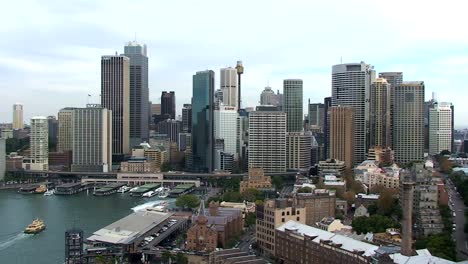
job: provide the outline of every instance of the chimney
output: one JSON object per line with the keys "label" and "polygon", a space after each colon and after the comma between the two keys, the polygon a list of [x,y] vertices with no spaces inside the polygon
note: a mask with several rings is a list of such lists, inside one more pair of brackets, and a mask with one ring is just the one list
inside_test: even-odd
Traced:
{"label": "chimney", "polygon": [[402,241],[401,254],[407,256],[413,256],[412,243],[412,214],[413,204],[414,188],[413,190],[414,182],[403,182],[403,208],[402,235]]}

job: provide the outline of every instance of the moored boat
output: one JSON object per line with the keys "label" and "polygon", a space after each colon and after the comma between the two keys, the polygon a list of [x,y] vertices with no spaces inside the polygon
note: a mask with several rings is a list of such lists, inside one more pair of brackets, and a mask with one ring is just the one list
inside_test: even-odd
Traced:
{"label": "moored boat", "polygon": [[47,190],[44,194],[44,196],[50,196],[55,194],[55,190],[53,189],[49,190]]}
{"label": "moored boat", "polygon": [[35,189],[35,193],[40,194],[47,192],[47,189],[46,185],[42,185],[42,183],[40,186]]}
{"label": "moored boat", "polygon": [[142,195],[142,196],[147,198],[155,196],[157,193],[154,191],[149,191],[145,193]]}

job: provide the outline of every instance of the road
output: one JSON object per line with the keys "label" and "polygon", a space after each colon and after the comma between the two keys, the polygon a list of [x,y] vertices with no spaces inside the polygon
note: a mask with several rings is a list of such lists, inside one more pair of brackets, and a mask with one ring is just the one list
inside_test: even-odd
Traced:
{"label": "road", "polygon": [[245,233],[241,238],[239,245],[237,247],[242,251],[253,254],[253,251],[250,250],[250,246],[255,240],[255,230],[254,232],[252,228],[252,231],[248,230]]}
{"label": "road", "polygon": [[456,217],[453,217],[453,221],[456,225],[456,229],[453,233],[454,238],[456,242],[457,256],[458,260],[464,260],[468,259],[468,235],[464,231],[464,225],[466,220],[465,213],[466,207],[463,202],[460,196],[455,190],[453,185],[450,180],[447,180],[447,188],[451,201],[448,203],[453,203],[452,207],[452,217],[454,212]]}
{"label": "road", "polygon": [[289,194],[290,196],[292,192],[294,187],[292,186],[285,186],[285,188],[284,186],[280,192],[279,197],[281,198],[285,198],[289,197]]}

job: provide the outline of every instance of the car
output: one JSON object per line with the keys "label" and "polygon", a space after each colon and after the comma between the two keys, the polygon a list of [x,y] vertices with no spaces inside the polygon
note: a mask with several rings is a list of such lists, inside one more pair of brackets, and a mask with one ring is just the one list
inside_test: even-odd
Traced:
{"label": "car", "polygon": [[456,227],[456,224],[454,222],[452,226],[455,227]]}
{"label": "car", "polygon": [[462,209],[458,209],[458,212],[462,212]]}
{"label": "car", "polygon": [[456,217],[456,213],[454,211],[453,213],[453,217]]}

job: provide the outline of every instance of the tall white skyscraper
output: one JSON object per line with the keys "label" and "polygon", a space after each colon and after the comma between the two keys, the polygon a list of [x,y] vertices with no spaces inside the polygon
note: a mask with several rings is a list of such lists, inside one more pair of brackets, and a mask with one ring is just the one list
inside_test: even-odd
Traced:
{"label": "tall white skyscraper", "polygon": [[234,155],[234,157],[237,157],[237,135],[238,137],[237,126],[238,113],[236,107],[228,106],[220,106],[220,109],[214,111],[214,131],[215,139],[224,139],[224,152],[226,152]]}
{"label": "tall white skyscraper", "polygon": [[19,103],[17,103],[13,105],[13,120],[12,129],[22,129],[24,128],[23,111],[23,105]]}
{"label": "tall white skyscraper", "polygon": [[354,151],[354,164],[358,164],[366,159],[366,155],[369,145],[368,139],[369,117],[369,99],[370,85],[375,79],[375,72],[372,65],[362,62],[360,63],[339,64],[332,67],[332,106],[348,106],[354,108],[354,142],[355,146]]}
{"label": "tall white skyscraper", "polygon": [[38,116],[30,119],[31,124],[30,139],[30,151],[29,160],[26,159],[26,161],[23,165],[26,170],[39,170],[44,171],[48,170],[48,122],[47,118],[42,116]]}
{"label": "tall white skyscraper", "polygon": [[112,161],[112,115],[111,111],[101,107],[100,105],[88,105],[87,108],[77,108],[73,110],[73,156],[72,171],[83,172],[106,172],[111,171]]}
{"label": "tall white skyscraper", "polygon": [[248,141],[249,151],[248,160],[249,168],[264,168],[265,173],[282,172],[286,171],[286,163],[287,159],[286,154],[286,113],[278,111],[254,111],[249,114],[249,134]]}
{"label": "tall white skyscraper", "polygon": [[436,102],[429,110],[429,154],[433,155],[438,154],[442,151],[445,150],[451,151],[452,145],[452,117],[453,113],[452,112],[451,103],[443,102]]}
{"label": "tall white skyscraper", "polygon": [[416,161],[422,161],[424,158],[424,94],[425,86],[423,81],[415,81],[413,82],[404,82],[396,87],[392,88],[391,95],[392,106],[391,110],[392,122],[392,135],[393,149],[395,153],[395,161],[401,163],[406,163]]}
{"label": "tall white skyscraper", "polygon": [[238,82],[237,71],[235,68],[229,67],[227,68],[222,68],[220,71],[220,88],[223,94],[222,99],[223,104],[227,106],[236,107],[237,109],[238,99]]}

